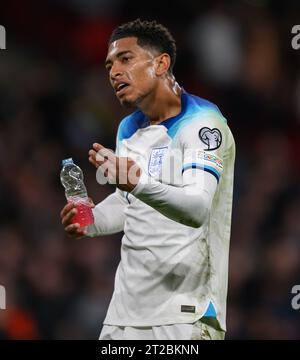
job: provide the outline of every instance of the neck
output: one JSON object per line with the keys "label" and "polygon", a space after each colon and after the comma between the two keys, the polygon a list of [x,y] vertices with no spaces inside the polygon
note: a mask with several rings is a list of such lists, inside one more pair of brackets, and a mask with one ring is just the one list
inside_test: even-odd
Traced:
{"label": "neck", "polygon": [[157,125],[163,121],[171,117],[175,116],[179,114],[181,110],[181,89],[173,76],[169,76],[160,82],[156,90],[147,97],[142,100],[138,107],[149,119],[151,125]]}

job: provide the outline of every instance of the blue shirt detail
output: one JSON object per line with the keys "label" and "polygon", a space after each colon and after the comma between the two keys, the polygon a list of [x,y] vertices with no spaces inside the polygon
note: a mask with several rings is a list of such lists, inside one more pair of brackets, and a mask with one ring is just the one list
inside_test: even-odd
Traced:
{"label": "blue shirt detail", "polygon": [[142,112],[138,110],[124,118],[121,122],[119,126],[117,137],[118,141],[122,141],[123,139],[127,139],[131,137],[137,130],[146,126],[147,126],[147,123],[146,118]]}
{"label": "blue shirt detail", "polygon": [[204,315],[206,317],[215,317],[216,319],[217,315],[214,305],[213,306],[212,302],[210,302],[208,307]]}
{"label": "blue shirt detail", "polygon": [[194,163],[188,163],[183,166],[182,173],[187,170],[190,169],[200,169],[202,170],[211,173],[216,179],[218,183],[220,178],[220,173],[215,169],[212,167],[211,166]]}
{"label": "blue shirt detail", "polygon": [[[188,93],[182,89],[181,100],[181,112],[175,116],[162,121],[159,125],[162,125],[166,127],[168,131],[168,135],[173,138],[181,127],[188,121],[190,121],[192,116],[193,118],[198,119],[202,112],[209,110],[213,110],[217,113],[226,121],[223,117],[220,111],[216,105],[202,98],[192,95]],[[138,110],[127,116],[121,121],[118,131],[117,140],[121,141],[125,139],[129,139],[138,129],[146,127],[150,125],[149,119],[139,110]]]}

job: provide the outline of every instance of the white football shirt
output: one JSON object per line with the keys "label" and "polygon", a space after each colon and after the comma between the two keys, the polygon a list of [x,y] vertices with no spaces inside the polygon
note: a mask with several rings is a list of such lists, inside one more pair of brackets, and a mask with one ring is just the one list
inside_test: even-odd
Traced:
{"label": "white football shirt", "polygon": [[228,274],[228,263],[231,220],[235,150],[234,139],[225,119],[217,107],[212,103],[183,91],[181,97],[182,108],[180,114],[164,121],[158,125],[150,125],[142,111],[137,111],[124,118],[119,127],[117,138],[117,155],[128,156],[137,162],[142,170],[142,176],[136,188],[130,193],[125,193],[118,190],[106,200],[95,207],[94,212],[97,234],[106,234],[124,230],[121,247],[121,260],[116,273],[114,291],[104,324],[122,326],[155,326],[179,323],[192,323],[204,316],[215,317],[220,328],[226,331],[226,305]]}

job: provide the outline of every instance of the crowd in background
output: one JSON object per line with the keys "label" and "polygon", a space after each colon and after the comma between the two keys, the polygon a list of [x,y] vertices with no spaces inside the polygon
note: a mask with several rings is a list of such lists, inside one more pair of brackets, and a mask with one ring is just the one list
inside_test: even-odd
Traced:
{"label": "crowd in background", "polygon": [[113,289],[114,275],[119,261],[121,234],[96,238],[75,240],[66,237],[58,216],[65,203],[64,192],[59,180],[61,160],[71,156],[83,170],[89,194],[97,204],[115,189],[97,184],[94,167],[88,162],[88,151],[95,140],[113,149],[119,120],[128,112],[121,108],[110,87],[104,65],[108,36],[115,26],[138,17],[157,20],[169,27],[177,41],[178,55],[174,72],[179,83],[188,91],[216,103],[228,121],[236,140],[237,155],[236,162],[227,313],[227,339],[296,339],[300,337],[300,312],[291,307],[292,287],[300,282],[300,66],[300,52],[291,48],[291,27],[299,21],[299,2],[253,1],[180,1],[168,9],[167,2],[159,8],[157,1],[142,4],[127,0],[25,1],[11,0],[0,5],[0,23],[7,28],[7,50],[0,51],[0,284],[6,286],[7,310],[0,310],[0,339],[96,339],[99,335]]}

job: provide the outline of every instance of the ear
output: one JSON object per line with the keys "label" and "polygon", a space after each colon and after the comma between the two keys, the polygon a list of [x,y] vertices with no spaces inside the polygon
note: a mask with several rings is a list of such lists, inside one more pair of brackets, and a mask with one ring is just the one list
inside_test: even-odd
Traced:
{"label": "ear", "polygon": [[163,53],[156,58],[156,74],[157,76],[161,76],[165,74],[169,69],[171,62],[170,56],[166,53]]}

